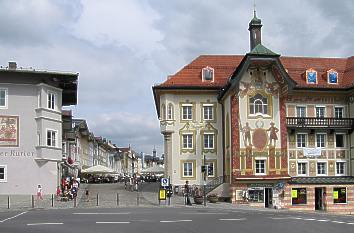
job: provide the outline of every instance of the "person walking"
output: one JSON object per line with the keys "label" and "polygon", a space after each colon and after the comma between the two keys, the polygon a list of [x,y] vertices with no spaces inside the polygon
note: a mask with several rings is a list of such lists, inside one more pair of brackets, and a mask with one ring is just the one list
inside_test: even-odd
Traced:
{"label": "person walking", "polygon": [[43,200],[43,193],[41,185],[39,184],[37,188],[37,202],[39,200]]}
{"label": "person walking", "polygon": [[191,203],[189,195],[190,195],[190,190],[189,181],[186,181],[185,185],[184,186],[185,203],[185,205],[192,205],[192,203]]}

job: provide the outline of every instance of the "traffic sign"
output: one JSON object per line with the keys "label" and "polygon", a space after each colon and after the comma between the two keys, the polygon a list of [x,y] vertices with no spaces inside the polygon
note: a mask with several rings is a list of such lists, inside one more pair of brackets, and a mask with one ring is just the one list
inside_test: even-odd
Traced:
{"label": "traffic sign", "polygon": [[167,178],[162,178],[161,181],[161,186],[164,187],[170,186],[169,185],[169,179]]}

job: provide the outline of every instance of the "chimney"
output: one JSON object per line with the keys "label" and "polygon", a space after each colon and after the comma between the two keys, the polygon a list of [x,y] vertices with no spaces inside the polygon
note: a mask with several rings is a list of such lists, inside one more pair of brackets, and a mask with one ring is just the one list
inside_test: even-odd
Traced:
{"label": "chimney", "polygon": [[254,8],[254,16],[252,20],[251,20],[249,24],[250,38],[250,51],[251,51],[259,44],[261,44],[261,26],[262,28],[261,19],[256,18],[256,11]]}
{"label": "chimney", "polygon": [[7,64],[9,64],[8,69],[11,70],[16,70],[17,69],[17,65],[16,62],[12,61],[11,61]]}

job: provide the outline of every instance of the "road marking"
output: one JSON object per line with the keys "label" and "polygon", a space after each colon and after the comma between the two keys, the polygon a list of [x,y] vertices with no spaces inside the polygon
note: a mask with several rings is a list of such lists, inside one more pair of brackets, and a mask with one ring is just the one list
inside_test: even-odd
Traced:
{"label": "road marking", "polygon": [[217,215],[219,214],[224,215],[229,213],[217,213],[219,212],[211,213],[208,212],[204,213],[196,212],[192,212],[190,213],[183,213],[181,214],[194,215]]}
{"label": "road marking", "polygon": [[96,222],[96,224],[128,224],[131,222]]}
{"label": "road marking", "polygon": [[88,213],[82,212],[84,213],[71,213],[74,215],[125,215],[130,214],[130,212],[114,213]]}
{"label": "road marking", "polygon": [[354,225],[354,222],[349,222],[351,223],[347,223],[345,224]]}
{"label": "road marking", "polygon": [[286,217],[269,217],[274,220],[279,220],[290,219],[292,218]]}
{"label": "road marking", "polygon": [[338,221],[332,221],[330,222],[335,223],[342,224],[346,222]]}
{"label": "road marking", "polygon": [[242,221],[247,219],[245,218],[241,218],[237,219],[218,219],[221,221]]}
{"label": "road marking", "polygon": [[300,217],[295,217],[293,219],[300,220],[304,219]]}
{"label": "road marking", "polygon": [[309,221],[315,221],[317,219],[309,218],[308,219],[304,219],[302,220]]}
{"label": "road marking", "polygon": [[325,219],[321,219],[319,220],[315,220],[321,222],[327,222],[331,220]]}
{"label": "road marking", "polygon": [[192,222],[192,220],[163,220],[159,222],[162,223],[170,223],[185,222]]}
{"label": "road marking", "polygon": [[62,225],[65,223],[29,223],[31,224],[27,224],[27,226],[31,226],[42,225]]}
{"label": "road marking", "polygon": [[15,218],[28,212],[23,212],[21,213],[16,215],[12,217],[10,217],[0,221],[0,223],[2,223],[8,220],[14,219]]}

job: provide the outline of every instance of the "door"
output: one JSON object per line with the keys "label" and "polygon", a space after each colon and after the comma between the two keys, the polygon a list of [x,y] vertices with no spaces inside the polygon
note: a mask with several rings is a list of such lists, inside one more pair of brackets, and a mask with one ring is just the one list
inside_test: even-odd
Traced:
{"label": "door", "polygon": [[265,207],[267,208],[271,208],[272,206],[272,188],[265,188]]}
{"label": "door", "polygon": [[323,188],[315,188],[315,210],[323,210]]}

